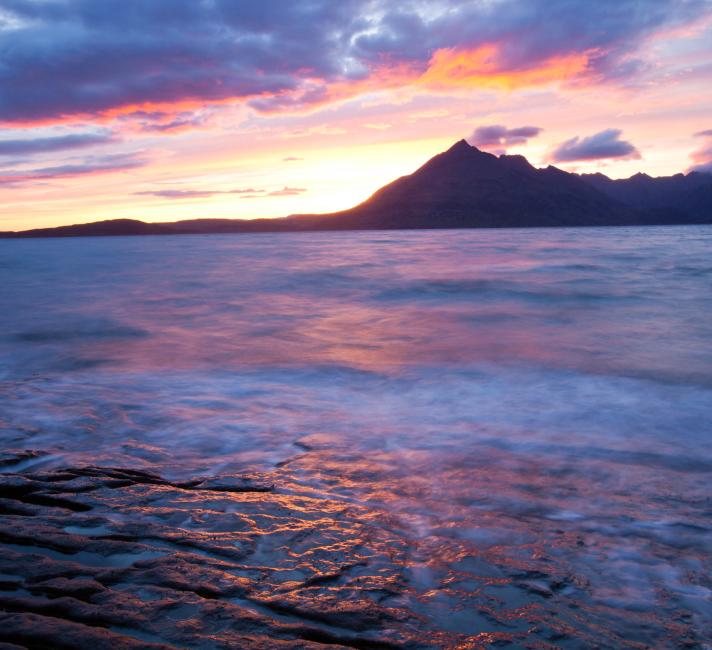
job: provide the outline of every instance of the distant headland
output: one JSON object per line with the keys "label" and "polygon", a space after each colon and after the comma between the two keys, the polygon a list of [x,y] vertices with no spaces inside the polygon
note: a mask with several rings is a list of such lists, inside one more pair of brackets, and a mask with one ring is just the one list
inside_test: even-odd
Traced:
{"label": "distant headland", "polygon": [[147,223],[139,220],[119,219],[15,232],[0,232],[2,238],[191,234],[358,230],[469,228],[556,227],[712,224],[712,174],[697,172],[654,178],[644,174],[637,174],[627,179],[613,180],[602,174],[573,174],[554,167],[535,168],[522,155],[491,155],[461,140],[446,151],[432,158],[412,174],[399,178],[380,189],[364,202],[348,210],[326,214],[295,215],[269,219],[196,219],[162,223]]}

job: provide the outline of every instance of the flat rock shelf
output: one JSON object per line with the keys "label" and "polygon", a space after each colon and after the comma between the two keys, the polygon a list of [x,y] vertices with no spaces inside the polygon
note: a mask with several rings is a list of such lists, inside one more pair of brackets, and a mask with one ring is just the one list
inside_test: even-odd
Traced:
{"label": "flat rock shelf", "polygon": [[[0,648],[107,649],[232,648],[490,648],[494,647],[553,648],[649,647],[676,634],[682,647],[699,647],[684,615],[669,618],[667,629],[660,631],[644,612],[625,614],[627,625],[645,631],[652,644],[629,643],[605,624],[614,611],[588,607],[585,579],[566,572],[565,554],[584,545],[583,539],[563,521],[550,550],[557,560],[510,546],[504,555],[496,546],[478,555],[444,533],[416,546],[386,512],[350,501],[311,493],[296,482],[288,462],[273,473],[169,481],[152,472],[110,467],[73,467],[12,472],[42,457],[38,452],[24,450],[4,455],[0,490]],[[474,635],[457,631],[478,621],[482,632]]]}

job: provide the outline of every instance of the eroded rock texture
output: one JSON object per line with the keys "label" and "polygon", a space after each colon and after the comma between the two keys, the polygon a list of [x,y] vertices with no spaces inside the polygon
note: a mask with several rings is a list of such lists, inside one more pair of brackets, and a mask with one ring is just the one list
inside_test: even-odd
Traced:
{"label": "eroded rock texture", "polygon": [[0,539],[4,549],[0,564],[0,639],[20,647],[95,648],[248,647],[321,647],[325,644],[381,648],[424,645],[418,637],[419,619],[398,599],[404,580],[398,558],[408,552],[397,536],[370,525],[356,506],[281,493],[264,477],[227,477],[173,484],[153,474],[122,469],[88,467],[24,475],[7,474],[0,484]]}
{"label": "eroded rock texture", "polygon": [[[506,547],[496,543],[465,545],[441,529],[417,541],[407,537],[397,519],[383,510],[351,500],[312,493],[295,481],[286,464],[272,475],[227,476],[168,482],[155,473],[118,468],[88,467],[9,473],[0,476],[0,648],[106,649],[231,648],[476,648],[509,647],[539,648],[652,647],[656,638],[664,648],[674,635],[681,647],[703,647],[684,611],[670,617],[664,630],[645,612],[616,614],[614,605],[593,607],[587,602],[585,577],[567,573],[566,552],[586,543],[562,522],[548,556],[533,551],[526,540],[508,539]],[[627,626],[643,631],[627,638],[619,632]],[[18,466],[32,454],[18,454],[14,460]],[[608,624],[617,619],[617,632]]]}

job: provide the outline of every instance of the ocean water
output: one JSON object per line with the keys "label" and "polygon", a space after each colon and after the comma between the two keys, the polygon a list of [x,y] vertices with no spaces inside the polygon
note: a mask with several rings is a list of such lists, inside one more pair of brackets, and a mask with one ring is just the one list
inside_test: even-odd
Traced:
{"label": "ocean water", "polygon": [[712,227],[323,233],[72,239],[0,240],[0,441],[3,449],[35,449],[43,453],[11,471],[90,465],[149,469],[169,478],[278,469],[303,494],[358,504],[389,520],[412,550],[408,564],[414,609],[432,629],[475,635],[494,623],[467,613],[482,589],[516,581],[516,572],[549,563],[551,575],[566,576],[565,584],[552,598],[550,582],[502,599],[510,610],[538,603],[543,594],[580,640],[612,634],[600,647],[671,647],[683,636],[692,648],[711,643],[712,457]]}

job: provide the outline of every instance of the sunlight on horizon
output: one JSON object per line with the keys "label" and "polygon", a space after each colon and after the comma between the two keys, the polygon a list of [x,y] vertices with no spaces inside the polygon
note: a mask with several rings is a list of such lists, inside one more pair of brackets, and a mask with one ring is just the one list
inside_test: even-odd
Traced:
{"label": "sunlight on horizon", "polygon": [[[421,44],[384,13],[365,17],[371,28],[354,35],[350,49],[336,49],[332,56],[343,65],[341,72],[295,65],[289,80],[275,75],[271,90],[237,77],[212,88],[189,89],[169,60],[157,65],[156,85],[165,91],[133,87],[121,68],[96,71],[92,60],[68,61],[70,43],[60,31],[48,45],[56,55],[56,76],[36,61],[30,88],[45,75],[48,88],[56,77],[74,93],[37,99],[44,91],[38,86],[24,97],[0,98],[0,231],[120,218],[166,221],[194,218],[254,218],[337,211],[359,204],[382,186],[415,169],[480,126],[538,127],[538,136],[502,146],[504,151],[525,155],[534,166],[553,164],[571,172],[601,172],[618,179],[641,171],[654,176],[683,172],[706,161],[710,146],[698,134],[712,129],[712,86],[706,82],[712,57],[710,13],[694,11],[654,15],[655,28],[638,22],[636,17],[621,13],[619,30],[629,36],[586,34],[578,42],[561,33],[549,36],[544,27],[531,24],[517,42],[506,21],[488,33],[462,31],[448,13],[424,8],[419,20],[432,48]],[[585,140],[613,128],[638,154],[627,158],[612,154],[561,163],[551,159],[553,150],[572,139]],[[21,50],[42,23],[9,10],[2,34]],[[269,64],[238,57],[235,62],[271,79]],[[106,34],[110,27],[87,16],[88,33]],[[105,97],[88,81],[100,73],[107,89]],[[577,25],[584,18],[565,11],[557,19]],[[198,21],[200,29],[214,30],[213,17],[207,14]]]}

